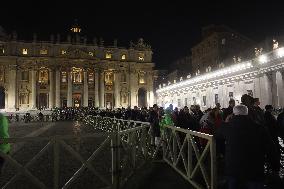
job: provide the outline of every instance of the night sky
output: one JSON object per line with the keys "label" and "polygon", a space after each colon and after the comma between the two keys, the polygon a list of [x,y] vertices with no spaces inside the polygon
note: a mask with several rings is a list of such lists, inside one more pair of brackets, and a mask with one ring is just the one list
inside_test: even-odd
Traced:
{"label": "night sky", "polygon": [[49,40],[49,35],[58,33],[65,34],[76,17],[82,27],[84,34],[88,35],[91,42],[93,37],[103,37],[105,44],[113,45],[113,39],[118,39],[118,45],[128,47],[130,40],[137,41],[138,38],[143,37],[152,47],[154,53],[153,60],[157,68],[161,69],[166,68],[173,61],[190,53],[190,48],[200,41],[201,33],[201,27],[211,24],[224,24],[258,42],[267,36],[284,34],[284,3],[268,1],[265,3],[243,3],[236,1],[213,3],[208,3],[192,4],[191,0],[186,3],[166,3],[158,3],[154,1],[120,1],[116,3],[109,1],[100,2],[96,0],[88,2],[80,1],[70,1],[63,3],[48,1],[39,1],[33,4],[26,1],[22,4],[15,2],[9,5],[1,4],[1,11],[0,24],[9,32],[16,30],[20,39],[31,39],[34,32],[38,33],[38,39]]}

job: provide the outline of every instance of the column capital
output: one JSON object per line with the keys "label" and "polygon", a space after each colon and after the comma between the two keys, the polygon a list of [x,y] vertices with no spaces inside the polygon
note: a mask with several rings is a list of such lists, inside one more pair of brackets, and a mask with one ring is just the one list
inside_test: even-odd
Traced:
{"label": "column capital", "polygon": [[8,66],[9,70],[17,70],[18,69],[18,65],[10,65]]}

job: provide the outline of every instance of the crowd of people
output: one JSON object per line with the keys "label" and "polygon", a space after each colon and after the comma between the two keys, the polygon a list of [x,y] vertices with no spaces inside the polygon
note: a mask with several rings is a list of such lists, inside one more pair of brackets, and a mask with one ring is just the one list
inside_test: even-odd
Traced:
{"label": "crowd of people", "polygon": [[[132,110],[130,107],[126,108],[108,109],[103,110],[95,107],[69,108],[54,108],[50,116],[52,121],[69,120],[82,120],[89,115],[107,117],[111,117],[119,119],[150,122],[152,129],[153,139],[153,145],[159,145],[164,124],[167,125],[214,135],[216,139],[218,157],[223,158],[225,162],[225,173],[228,186],[229,189],[247,188],[262,189],[264,185],[264,164],[268,171],[276,175],[281,166],[280,161],[280,155],[283,148],[279,143],[279,139],[284,139],[284,109],[276,113],[272,105],[266,105],[264,111],[260,107],[260,102],[258,98],[254,98],[246,94],[242,96],[240,105],[235,105],[235,100],[231,99],[228,107],[222,109],[218,102],[214,108],[209,108],[202,112],[199,105],[184,106],[182,109],[175,108],[171,105],[165,109],[156,105],[156,104],[149,108],[138,108],[136,105]],[[1,144],[0,147],[5,147],[5,144]],[[42,112],[38,117],[43,117]],[[202,147],[202,140],[199,145]],[[0,161],[0,165],[4,162]]]}
{"label": "crowd of people", "polygon": [[[220,159],[224,159],[227,188],[232,189],[241,189],[243,188],[264,189],[265,174],[264,168],[265,166],[267,174],[279,177],[279,171],[281,166],[280,159],[284,149],[279,143],[279,139],[284,139],[284,110],[277,116],[272,105],[266,105],[264,111],[260,107],[260,102],[258,98],[254,98],[246,94],[242,96],[240,105],[235,105],[235,100],[231,99],[228,107],[221,109],[220,103],[216,103],[216,107],[208,109],[202,112],[199,105],[194,105],[189,108],[186,106],[179,110],[171,105],[164,111],[161,111],[156,104],[153,108],[155,111],[150,113],[150,121],[154,129],[155,140],[156,146],[159,141],[161,134],[161,126],[165,123],[186,129],[214,135],[216,139],[217,147],[217,154]],[[274,188],[284,187],[279,185],[278,181]]]}

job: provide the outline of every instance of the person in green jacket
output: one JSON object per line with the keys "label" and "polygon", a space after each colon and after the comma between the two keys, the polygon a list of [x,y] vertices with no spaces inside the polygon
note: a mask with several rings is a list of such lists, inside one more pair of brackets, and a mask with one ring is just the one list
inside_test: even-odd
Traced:
{"label": "person in green jacket", "polygon": [[[5,138],[9,138],[8,127],[8,120],[1,112],[0,114],[0,137],[1,139]],[[11,148],[9,143],[1,143],[0,146],[0,151],[7,154],[9,153]],[[0,156],[0,171],[1,171],[4,164],[4,160],[5,160],[4,158]]]}
{"label": "person in green jacket", "polygon": [[159,126],[160,124],[160,130],[163,135],[164,129],[164,128],[166,125],[169,126],[173,126],[174,124],[173,120],[172,119],[172,110],[169,108],[168,107],[165,111],[165,113],[162,119],[162,121],[161,119]]}

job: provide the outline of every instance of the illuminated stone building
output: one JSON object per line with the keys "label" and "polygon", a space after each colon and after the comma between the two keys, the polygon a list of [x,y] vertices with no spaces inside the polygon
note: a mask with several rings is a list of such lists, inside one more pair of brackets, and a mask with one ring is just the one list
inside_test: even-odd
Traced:
{"label": "illuminated stone building", "polygon": [[8,111],[12,111],[16,109],[23,110],[42,108],[67,107],[84,107],[91,106],[103,108],[112,108],[132,106],[150,106],[154,103],[153,86],[153,71],[152,52],[151,47],[144,42],[143,39],[139,39],[137,43],[131,43],[129,48],[117,47],[117,41],[115,40],[113,46],[104,46],[104,42],[101,38],[98,45],[95,38],[90,44],[86,38],[81,36],[81,29],[77,24],[70,29],[70,33],[64,41],[59,34],[55,38],[52,34],[49,41],[39,41],[35,34],[32,41],[22,41],[18,39],[16,32],[9,36],[0,26],[0,108]]}
{"label": "illuminated stone building", "polygon": [[220,103],[222,107],[228,107],[228,102],[231,98],[236,100],[236,104],[240,103],[242,94],[247,94],[260,99],[262,109],[265,105],[270,104],[277,108],[284,107],[284,87],[283,83],[284,77],[284,47],[278,49],[278,43],[276,40],[273,45],[273,50],[264,54],[259,54],[256,52],[257,57],[247,61],[238,62],[232,65],[226,66],[217,70],[190,77],[182,81],[178,81],[173,84],[164,84],[156,91],[157,95],[157,103],[161,106],[167,106],[171,103],[175,106],[180,108],[196,104],[199,104],[203,110],[210,107],[214,108],[216,103]]}

